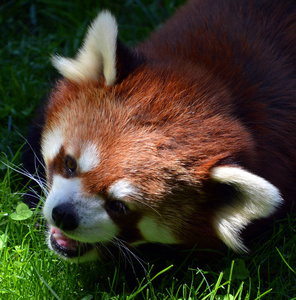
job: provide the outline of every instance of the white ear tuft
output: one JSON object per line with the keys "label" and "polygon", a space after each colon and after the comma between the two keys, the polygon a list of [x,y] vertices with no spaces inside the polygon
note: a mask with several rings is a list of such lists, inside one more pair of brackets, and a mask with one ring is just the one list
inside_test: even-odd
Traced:
{"label": "white ear tuft", "polygon": [[220,239],[229,247],[236,251],[247,251],[240,237],[241,232],[251,221],[269,216],[282,204],[283,200],[278,189],[272,184],[266,180],[245,170],[235,167],[223,167],[215,167],[212,171],[211,177],[218,182],[229,185],[238,191],[239,196],[231,204],[227,204],[222,208],[217,211],[214,221],[214,227]]}
{"label": "white ear tuft", "polygon": [[112,86],[116,80],[116,50],[118,30],[117,27],[117,23],[113,15],[107,11],[103,11],[98,15],[89,28],[84,40],[83,46],[79,50],[75,59],[64,58],[58,55],[52,57],[52,62],[56,69],[66,78],[77,82],[97,79],[101,76],[104,76],[107,86]]}

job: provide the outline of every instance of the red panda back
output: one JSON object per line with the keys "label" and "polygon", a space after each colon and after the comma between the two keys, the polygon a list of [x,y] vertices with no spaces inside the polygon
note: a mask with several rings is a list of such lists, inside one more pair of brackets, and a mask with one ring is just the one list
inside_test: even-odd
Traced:
{"label": "red panda back", "polygon": [[[231,96],[231,103],[222,103],[222,107],[228,106],[229,114],[242,122],[255,141],[256,154],[251,164],[245,166],[250,170],[269,180],[284,191],[286,201],[292,202],[296,188],[293,183],[295,177],[296,157],[294,133],[296,129],[295,76],[296,56],[295,23],[296,9],[294,1],[227,1],[191,1],[183,8],[146,41],[137,47],[137,51],[152,61],[160,62],[171,66],[173,70],[182,74],[182,63],[188,71],[188,64],[193,69],[206,69],[212,78],[219,79],[225,89]],[[194,79],[194,70],[189,76]]]}

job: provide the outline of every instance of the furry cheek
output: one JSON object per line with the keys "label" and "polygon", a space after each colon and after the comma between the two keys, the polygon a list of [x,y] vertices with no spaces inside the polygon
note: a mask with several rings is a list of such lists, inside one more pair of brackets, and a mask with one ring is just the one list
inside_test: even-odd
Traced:
{"label": "furry cheek", "polygon": [[138,227],[145,241],[154,243],[175,244],[177,243],[177,241],[173,236],[170,229],[169,228],[158,223],[151,217],[143,217],[141,221],[139,222]]}

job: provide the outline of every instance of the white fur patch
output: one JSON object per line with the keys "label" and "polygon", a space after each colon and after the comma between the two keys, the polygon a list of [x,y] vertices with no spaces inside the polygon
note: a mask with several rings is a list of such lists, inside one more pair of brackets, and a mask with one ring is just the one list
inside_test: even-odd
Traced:
{"label": "white fur patch", "polygon": [[153,218],[149,217],[145,217],[138,223],[138,228],[141,232],[142,236],[144,237],[146,241],[154,243],[170,244],[174,244],[178,242],[173,238],[173,237],[169,229],[169,228],[166,227],[156,222]]}
{"label": "white fur patch", "polygon": [[239,198],[230,205],[226,205],[217,212],[215,217],[214,226],[218,235],[225,244],[236,251],[247,251],[240,237],[241,232],[251,221],[269,216],[282,204],[283,200],[278,189],[265,179],[242,169],[234,167],[215,167],[212,172],[212,178],[220,182],[233,186],[239,193]]}
{"label": "white fur patch", "polygon": [[47,164],[47,162],[53,160],[59,152],[64,140],[63,135],[61,130],[56,129],[47,132],[43,135],[42,139],[41,150],[45,163]]}
{"label": "white fur patch", "polygon": [[55,226],[54,220],[52,218],[52,211],[57,205],[68,202],[74,205],[78,215],[79,221],[79,227],[67,234],[69,237],[79,241],[88,243],[103,242],[109,241],[115,237],[118,232],[118,227],[112,220],[107,213],[104,207],[104,201],[99,196],[87,197],[81,193],[81,182],[79,178],[74,178],[66,179],[59,175],[54,175],[52,187],[44,204],[43,213],[47,221],[50,225]]}
{"label": "white fur patch", "polygon": [[109,188],[108,193],[111,198],[120,199],[124,200],[126,197],[135,196],[137,193],[137,191],[135,187],[125,179],[122,179],[117,181]]}
{"label": "white fur patch", "polygon": [[82,81],[95,80],[102,76],[104,77],[108,86],[112,86],[116,80],[116,48],[118,31],[117,27],[117,23],[113,15],[107,11],[103,11],[98,15],[89,28],[84,41],[83,45],[79,50],[75,59],[65,58],[57,55],[52,57],[52,62],[56,69],[66,78],[77,82]]}
{"label": "white fur patch", "polygon": [[92,170],[96,168],[98,165],[100,161],[98,150],[96,146],[97,145],[91,144],[90,143],[85,146],[84,146],[79,159],[78,158],[78,163],[79,167],[82,172],[87,172]]}

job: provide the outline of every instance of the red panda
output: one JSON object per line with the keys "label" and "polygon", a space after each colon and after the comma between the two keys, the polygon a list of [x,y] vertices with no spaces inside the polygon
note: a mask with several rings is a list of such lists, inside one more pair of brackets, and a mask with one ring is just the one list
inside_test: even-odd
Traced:
{"label": "red panda", "polygon": [[65,58],[58,55],[52,57],[53,64],[62,76],[53,89],[44,108],[44,122],[41,134],[41,152],[45,165],[48,194],[42,211],[49,225],[48,240],[49,247],[66,259],[85,261],[100,259],[99,245],[109,246],[117,242],[133,247],[147,243],[178,245],[185,249],[219,249],[223,244],[236,251],[247,251],[242,235],[251,224],[289,210],[296,193],[296,100],[296,38],[296,6],[294,1],[246,0],[191,0],[145,41],[130,50],[119,41],[117,22],[110,12],[102,11],[89,27],[83,43],[75,58]]}

